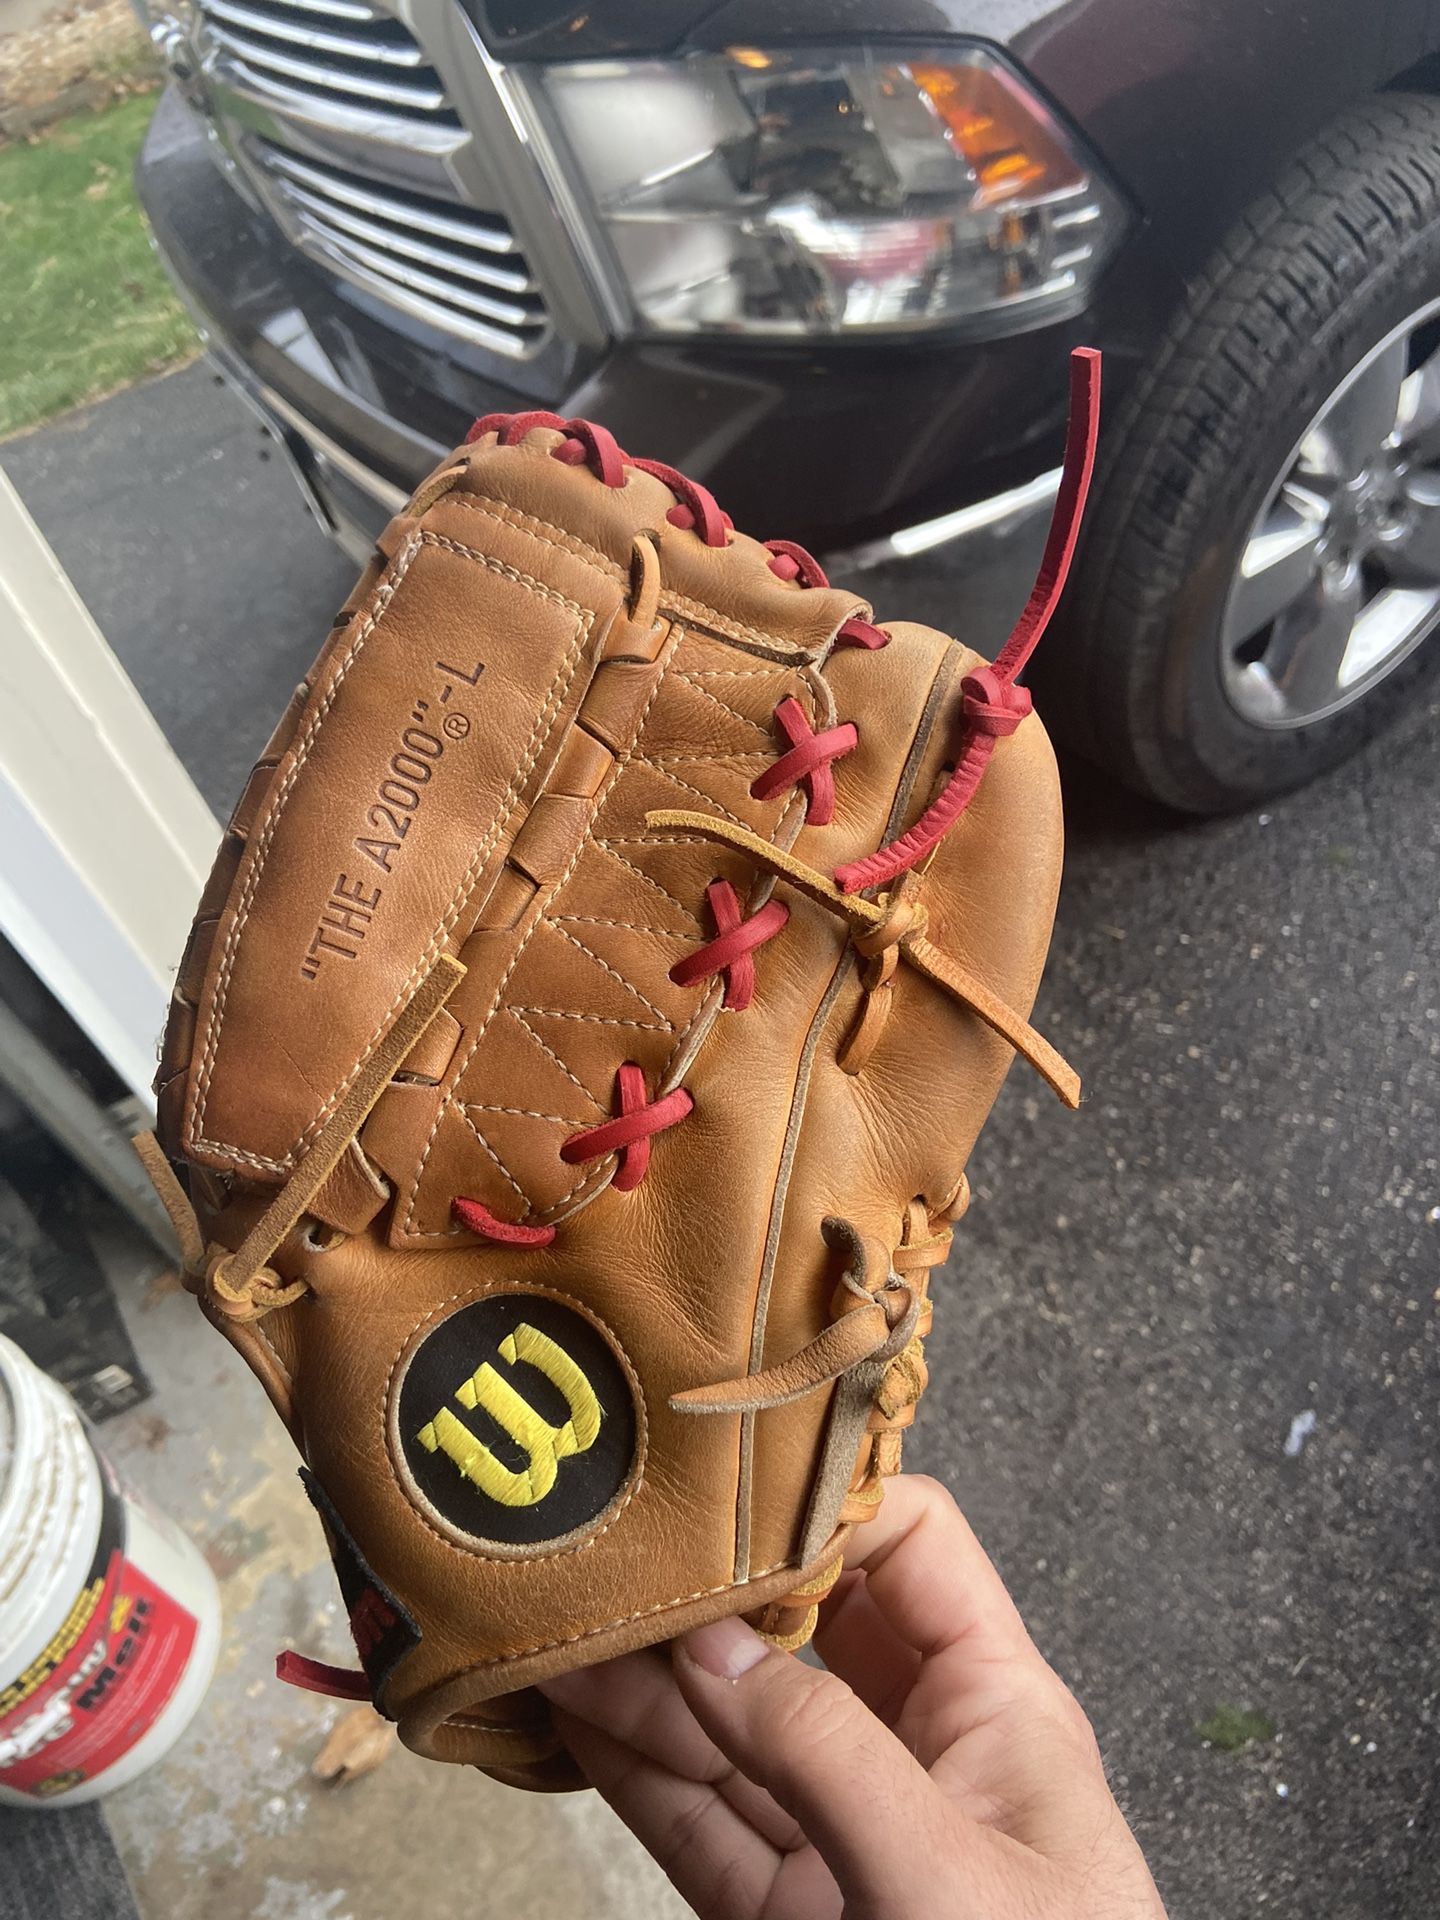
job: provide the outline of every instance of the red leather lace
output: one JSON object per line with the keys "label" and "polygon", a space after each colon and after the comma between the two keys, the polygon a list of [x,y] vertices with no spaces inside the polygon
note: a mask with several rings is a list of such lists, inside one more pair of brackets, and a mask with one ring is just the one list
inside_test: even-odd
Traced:
{"label": "red leather lace", "polygon": [[831,762],[852,750],[858,742],[858,729],[849,721],[816,734],[799,702],[788,696],[775,710],[775,719],[792,745],[750,785],[751,796],[762,800],[801,783],[807,791],[807,824],[821,826],[830,824],[834,816],[835,797]]}
{"label": "red leather lace", "polygon": [[1060,485],[1040,569],[1026,605],[1009,638],[989,668],[972,673],[961,683],[969,734],[944,790],[910,830],[865,858],[838,868],[834,877],[844,893],[853,893],[877,886],[910,869],[939,843],[973,798],[997,740],[1010,732],[1031,710],[1030,694],[1014,684],[1053,616],[1073,558],[1093,470],[1099,425],[1100,353],[1091,349],[1076,349],[1071,356],[1068,424]]}
{"label": "red leather lace", "polygon": [[687,1116],[693,1109],[693,1101],[686,1089],[678,1088],[649,1102],[643,1070],[637,1064],[626,1062],[617,1071],[618,1114],[613,1119],[569,1137],[561,1146],[560,1158],[570,1165],[618,1153],[618,1163],[612,1184],[620,1191],[629,1191],[641,1182],[649,1168],[651,1137]]}
{"label": "red leather lace", "polygon": [[[835,869],[834,881],[845,894],[869,890],[910,870],[938,844],[973,798],[997,740],[1011,734],[1031,710],[1030,693],[1015,683],[1054,613],[1071,564],[1093,468],[1098,427],[1100,354],[1081,348],[1071,355],[1069,418],[1060,486],[1041,567],[1021,619],[991,666],[971,672],[962,683],[965,736],[944,790],[910,829],[870,855]],[[534,428],[549,428],[565,435],[550,455],[568,466],[585,465],[606,487],[623,487],[627,466],[648,473],[677,496],[666,520],[712,547],[728,546],[733,524],[707,489],[662,462],[629,458],[606,429],[590,421],[537,411],[481,416],[466,435],[467,445],[494,431],[503,446],[515,446]],[[568,1165],[617,1155],[612,1185],[622,1193],[637,1186],[649,1168],[652,1138],[693,1111],[693,1100],[682,1087],[650,1099],[642,1067],[628,1061],[617,1069],[615,1117],[569,1136],[559,1150]],[[750,1005],[755,991],[754,951],[784,928],[789,911],[773,898],[747,918],[731,884],[717,879],[706,890],[717,936],[671,968],[670,978],[681,986],[723,975],[725,1007],[738,1012]],[[774,712],[789,747],[751,785],[757,800],[803,785],[808,826],[827,826],[836,812],[832,763],[856,747],[859,732],[850,721],[816,732],[799,702],[790,696]],[[553,1239],[554,1227],[527,1227],[499,1220],[478,1201],[456,1198],[452,1211],[461,1225],[487,1239],[516,1246],[543,1246]],[[805,589],[829,586],[823,568],[804,548],[788,540],[765,541],[774,576]],[[852,616],[837,630],[834,645],[879,650],[890,637],[870,622]]]}
{"label": "red leather lace", "polygon": [[555,1239],[555,1228],[550,1225],[531,1227],[500,1219],[480,1202],[473,1199],[458,1197],[452,1200],[452,1216],[466,1229],[488,1240],[501,1244],[530,1247],[542,1247],[550,1244]]}
{"label": "red leather lace", "polygon": [[279,1680],[307,1691],[332,1697],[357,1701],[372,1699],[370,1683],[363,1672],[335,1667],[312,1659],[291,1649],[276,1656],[276,1675]]}
{"label": "red leather lace", "polygon": [[753,999],[755,980],[752,952],[782,929],[789,919],[789,908],[771,898],[750,918],[742,918],[738,896],[730,882],[718,878],[707,886],[707,898],[717,929],[717,937],[670,968],[670,979],[677,985],[686,986],[708,977],[724,974],[726,984],[723,1006],[734,1011],[744,1011]]}

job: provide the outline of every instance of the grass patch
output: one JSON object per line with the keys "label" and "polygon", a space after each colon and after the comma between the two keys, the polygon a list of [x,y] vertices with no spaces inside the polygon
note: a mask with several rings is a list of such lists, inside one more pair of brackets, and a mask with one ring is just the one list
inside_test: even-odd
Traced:
{"label": "grass patch", "polygon": [[4,268],[0,275],[0,436],[9,435],[181,360],[196,351],[196,336],[151,251],[133,188],[131,171],[155,102],[141,95],[62,122],[33,142],[0,148],[0,224],[4,231]]}

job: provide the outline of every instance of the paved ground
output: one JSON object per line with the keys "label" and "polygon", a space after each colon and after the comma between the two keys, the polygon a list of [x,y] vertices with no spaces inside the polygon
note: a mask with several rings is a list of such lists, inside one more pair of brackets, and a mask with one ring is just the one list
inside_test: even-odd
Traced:
{"label": "paved ground", "polygon": [[[1043,1645],[1088,1706],[1176,1920],[1241,1920],[1269,1910],[1324,1920],[1428,1920],[1440,1902],[1440,1820],[1437,1808],[1440,1144],[1440,851],[1434,702],[1325,786],[1244,819],[1181,827],[1071,771],[1069,863],[1052,964],[1037,1018],[1087,1075],[1086,1107],[1067,1117],[1015,1075],[972,1165],[977,1200],[940,1287],[931,1389],[910,1458],[949,1481],[997,1558]],[[303,1768],[327,1711],[264,1682],[269,1651],[288,1633],[335,1658],[343,1651],[319,1546],[260,1398],[174,1294],[148,1297],[132,1273],[125,1304],[161,1395],[111,1428],[133,1471],[202,1536],[225,1577],[229,1631],[221,1679],[187,1747],[164,1772],[116,1797],[111,1814],[148,1916],[255,1915],[258,1920],[410,1920],[474,1904],[533,1920],[673,1914],[674,1905],[597,1807],[531,1800],[400,1757],[343,1796],[310,1789]],[[206,791],[223,810],[349,581],[232,404],[193,369],[3,450],[3,459]],[[964,590],[937,571],[875,586],[881,607],[952,624],[967,605],[977,645],[996,635],[1023,586],[1014,566]],[[1205,1745],[1196,1730],[1222,1704],[1262,1712],[1275,1735],[1236,1755]]]}

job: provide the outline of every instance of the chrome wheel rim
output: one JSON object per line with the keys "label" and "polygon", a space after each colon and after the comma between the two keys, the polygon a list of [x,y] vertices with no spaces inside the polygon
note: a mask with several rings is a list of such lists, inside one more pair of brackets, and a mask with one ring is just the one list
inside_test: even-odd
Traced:
{"label": "chrome wheel rim", "polygon": [[1327,718],[1359,700],[1440,626],[1440,299],[1415,311],[1371,350],[1332,392],[1300,438],[1250,526],[1227,600],[1220,637],[1222,682],[1231,705],[1249,723],[1269,729],[1296,728]]}

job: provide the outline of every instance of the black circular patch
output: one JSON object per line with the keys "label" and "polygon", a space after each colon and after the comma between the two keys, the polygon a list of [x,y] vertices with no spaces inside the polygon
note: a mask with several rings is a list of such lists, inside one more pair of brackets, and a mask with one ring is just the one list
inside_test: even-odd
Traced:
{"label": "black circular patch", "polygon": [[459,1309],[424,1335],[403,1373],[394,1414],[395,1438],[417,1490],[452,1530],[480,1542],[522,1548],[558,1540],[583,1528],[604,1511],[625,1484],[636,1453],[636,1409],[625,1367],[599,1327],[574,1309],[541,1295],[499,1292]]}

